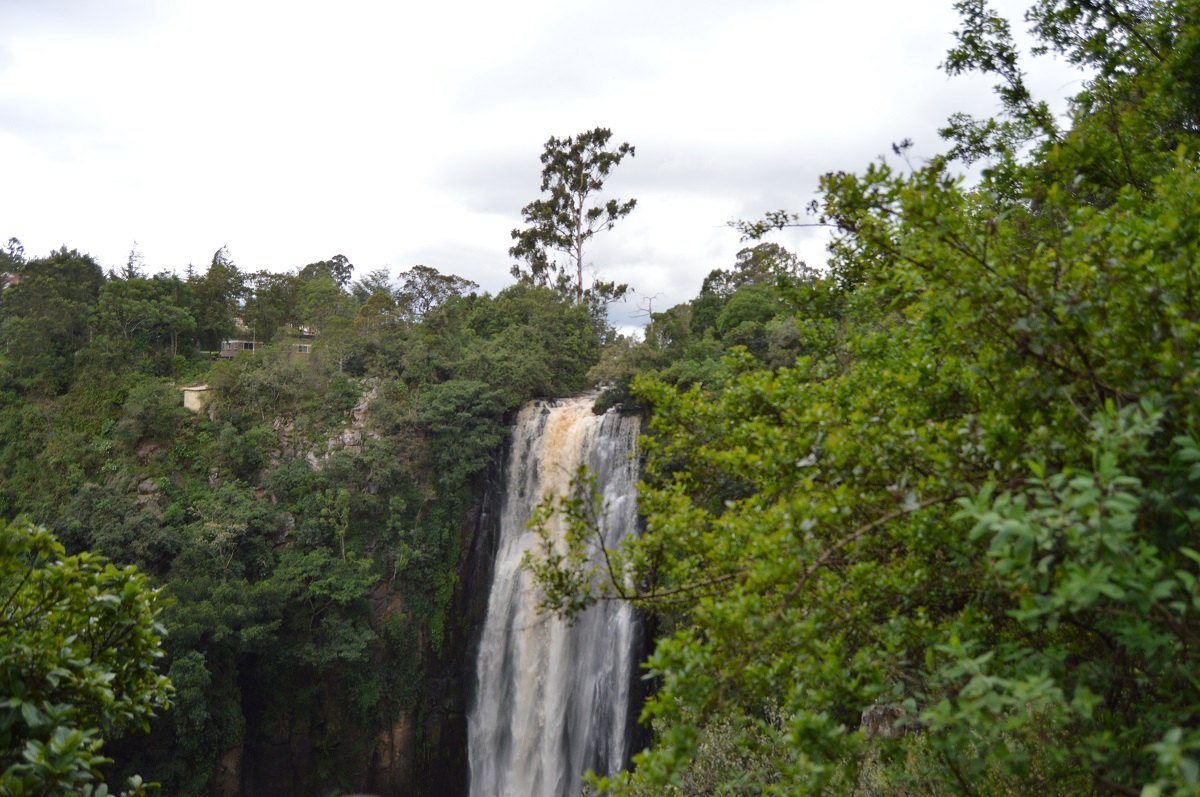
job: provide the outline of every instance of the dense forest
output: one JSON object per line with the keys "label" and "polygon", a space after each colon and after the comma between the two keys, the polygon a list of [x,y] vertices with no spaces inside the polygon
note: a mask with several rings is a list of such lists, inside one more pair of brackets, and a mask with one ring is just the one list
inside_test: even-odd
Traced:
{"label": "dense forest", "polygon": [[[983,72],[997,79],[998,116],[948,120],[945,154],[917,164],[906,141],[863,171],[826,174],[812,208],[739,223],[746,245],[688,302],[653,315],[640,338],[616,335],[604,312],[625,286],[583,283],[583,244],[633,210],[635,203],[562,193],[560,176],[585,168],[594,190],[633,147],[611,147],[606,129],[547,144],[543,191],[514,235],[515,284],[493,295],[429,267],[359,276],[341,255],[284,274],[242,271],[223,248],[202,273],[146,275],[135,251],[118,273],[71,249],[28,257],[14,238],[0,255],[0,361],[0,519],[0,672],[9,702],[0,705],[0,791],[15,794],[105,793],[102,779],[138,794],[155,781],[170,795],[229,795],[248,782],[275,794],[434,788],[416,770],[433,767],[462,697],[445,680],[471,629],[459,601],[471,526],[515,409],[528,399],[607,385],[596,406],[646,415],[640,509],[646,529],[595,569],[573,552],[530,559],[548,611],[573,612],[601,599],[633,601],[655,628],[645,717],[654,737],[629,774],[590,785],[613,794],[1200,794],[1200,536],[1200,142],[1200,2],[1040,0],[1027,14],[1039,48],[1079,65],[1087,80],[1063,119],[1030,93],[1009,25],[978,0],[964,0],[948,73]],[[809,223],[834,230],[827,268],[811,268],[768,239],[777,229]],[[580,551],[591,545],[595,511],[585,483],[562,502]],[[204,385],[207,405],[185,409],[181,388]],[[250,341],[250,350],[218,358],[223,341]]]}

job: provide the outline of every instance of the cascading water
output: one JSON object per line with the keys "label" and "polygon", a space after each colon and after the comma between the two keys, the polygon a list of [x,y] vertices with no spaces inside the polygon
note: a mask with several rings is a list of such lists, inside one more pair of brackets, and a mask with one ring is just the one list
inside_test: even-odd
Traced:
{"label": "cascading water", "polygon": [[611,412],[597,417],[590,412],[594,397],[531,403],[521,410],[514,430],[493,579],[477,661],[475,698],[467,722],[471,797],[579,797],[583,772],[614,773],[626,763],[630,692],[634,674],[635,623],[629,606],[605,600],[578,615],[573,625],[537,610],[538,593],[520,564],[524,552],[537,543],[537,536],[525,528],[536,505],[549,495],[565,495],[580,464],[588,466],[609,509],[601,525],[605,544],[611,547],[636,528],[635,498],[637,420]]}

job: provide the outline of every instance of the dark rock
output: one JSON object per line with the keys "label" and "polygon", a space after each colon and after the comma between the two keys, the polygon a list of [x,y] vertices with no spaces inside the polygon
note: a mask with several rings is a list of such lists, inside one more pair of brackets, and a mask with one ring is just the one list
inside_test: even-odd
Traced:
{"label": "dark rock", "polygon": [[866,738],[877,738],[897,739],[912,731],[907,724],[901,721],[907,716],[907,711],[901,706],[875,704],[862,712],[860,726],[864,732]]}

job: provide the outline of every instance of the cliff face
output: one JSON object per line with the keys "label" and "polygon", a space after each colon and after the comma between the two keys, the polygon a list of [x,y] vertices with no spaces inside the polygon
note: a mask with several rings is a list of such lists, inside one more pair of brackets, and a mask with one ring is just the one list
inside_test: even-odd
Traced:
{"label": "cliff face", "polygon": [[[250,690],[242,691],[246,730],[243,744],[222,754],[209,785],[208,797],[319,797],[352,789],[386,797],[468,797],[467,716],[478,635],[485,613],[495,551],[502,489],[503,452],[498,452],[490,468],[477,480],[474,500],[460,530],[457,588],[452,604],[453,620],[447,623],[440,657],[423,636],[424,679],[420,686],[421,698],[416,708],[401,710],[374,735],[361,728],[341,728],[342,739],[329,770],[361,773],[349,784],[322,773],[321,750],[339,716],[338,706],[329,706],[323,717],[265,713],[267,706],[257,705]],[[377,624],[406,610],[399,595],[380,583],[372,596],[372,616]]]}
{"label": "cliff face", "polygon": [[487,610],[488,590],[491,583],[498,539],[501,506],[503,499],[503,472],[509,449],[507,445],[479,481],[475,500],[463,530],[463,544],[458,571],[459,585],[454,601],[456,622],[447,626],[445,656],[439,660],[430,655],[426,664],[429,688],[421,724],[422,738],[418,745],[411,791],[394,792],[425,797],[468,797],[467,712],[473,698],[474,666],[479,636]]}

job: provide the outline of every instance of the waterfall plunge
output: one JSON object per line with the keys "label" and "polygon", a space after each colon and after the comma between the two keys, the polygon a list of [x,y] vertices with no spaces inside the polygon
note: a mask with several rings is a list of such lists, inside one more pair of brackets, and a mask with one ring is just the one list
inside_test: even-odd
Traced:
{"label": "waterfall plunge", "polygon": [[620,769],[628,756],[626,735],[633,670],[634,621],[628,605],[604,601],[582,613],[572,627],[553,616],[536,612],[537,595],[528,574],[519,568],[523,553],[538,541],[525,527],[535,506],[548,495],[565,495],[580,463],[588,466],[608,506],[602,535],[608,547],[634,531],[636,520],[635,489],[637,420],[610,412],[600,417],[591,414],[592,397],[530,404],[521,410],[514,430],[493,579],[477,661],[475,701],[469,716],[470,797],[579,797],[582,774],[589,769],[608,775]]}

